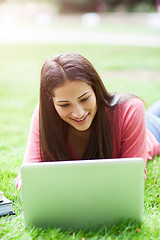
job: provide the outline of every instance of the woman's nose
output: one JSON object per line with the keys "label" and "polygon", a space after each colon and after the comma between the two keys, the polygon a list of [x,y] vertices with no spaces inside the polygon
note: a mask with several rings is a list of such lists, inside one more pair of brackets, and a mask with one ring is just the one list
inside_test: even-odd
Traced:
{"label": "woman's nose", "polygon": [[77,118],[81,118],[84,114],[85,111],[84,110],[82,106],[81,105],[77,105],[73,108],[72,115],[73,117]]}

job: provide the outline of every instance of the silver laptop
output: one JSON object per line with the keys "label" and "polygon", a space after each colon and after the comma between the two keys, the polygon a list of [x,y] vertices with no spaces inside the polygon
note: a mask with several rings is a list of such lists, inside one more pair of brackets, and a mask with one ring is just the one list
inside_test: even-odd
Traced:
{"label": "silver laptop", "polygon": [[31,225],[42,227],[51,226],[60,227],[64,229],[96,229],[105,225],[106,224],[112,224],[121,220],[142,221],[143,217],[144,193],[144,161],[140,158],[121,158],[119,159],[89,160],[71,161],[55,162],[35,163],[23,165],[21,169],[22,175],[22,194],[23,200],[25,225],[27,227]]}

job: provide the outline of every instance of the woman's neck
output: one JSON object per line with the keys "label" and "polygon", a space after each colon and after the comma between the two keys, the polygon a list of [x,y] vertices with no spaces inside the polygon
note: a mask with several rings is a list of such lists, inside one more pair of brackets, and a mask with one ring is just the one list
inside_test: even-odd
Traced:
{"label": "woman's neck", "polygon": [[79,131],[72,127],[69,127],[68,132],[68,139],[67,139],[77,156],[81,159],[87,147],[90,135],[90,130],[91,130],[90,128],[85,131]]}

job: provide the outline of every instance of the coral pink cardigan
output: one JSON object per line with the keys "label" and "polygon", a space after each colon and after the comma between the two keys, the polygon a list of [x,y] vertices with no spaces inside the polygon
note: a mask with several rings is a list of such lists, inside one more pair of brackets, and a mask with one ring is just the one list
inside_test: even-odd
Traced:
{"label": "coral pink cardigan", "polygon": [[[152,159],[156,155],[160,155],[160,145],[156,139],[150,131],[146,129],[145,120],[145,110],[143,102],[138,98],[133,98],[128,100],[123,104],[118,107],[118,110],[113,113],[111,109],[107,108],[106,111],[109,123],[111,127],[111,132],[113,140],[113,158],[118,158],[141,157],[144,159],[144,172],[146,176],[146,165],[147,159]],[[31,124],[28,141],[24,158],[23,163],[41,162],[42,160],[40,155],[39,132],[39,105],[37,105],[35,109],[32,117]],[[77,159],[76,155],[70,145],[68,148],[72,155],[74,159]],[[17,187],[19,181],[21,177],[19,172],[17,179]]]}

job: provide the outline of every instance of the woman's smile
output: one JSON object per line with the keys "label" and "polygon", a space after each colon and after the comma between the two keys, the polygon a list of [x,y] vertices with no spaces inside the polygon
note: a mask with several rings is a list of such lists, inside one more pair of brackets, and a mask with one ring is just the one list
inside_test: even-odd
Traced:
{"label": "woman's smile", "polygon": [[87,118],[89,114],[87,114],[87,115],[83,117],[80,119],[70,118],[73,120],[80,123],[85,121]]}
{"label": "woman's smile", "polygon": [[62,119],[75,128],[80,131],[84,131],[88,129],[90,127],[93,120],[95,116],[97,110],[97,106],[96,97],[94,92],[91,86],[85,82],[75,80],[77,81],[68,81],[66,82],[62,85],[54,90],[54,92],[53,103],[57,112]]}

